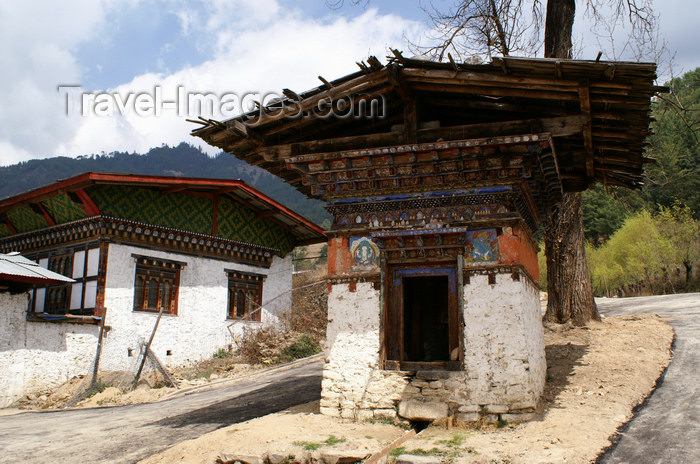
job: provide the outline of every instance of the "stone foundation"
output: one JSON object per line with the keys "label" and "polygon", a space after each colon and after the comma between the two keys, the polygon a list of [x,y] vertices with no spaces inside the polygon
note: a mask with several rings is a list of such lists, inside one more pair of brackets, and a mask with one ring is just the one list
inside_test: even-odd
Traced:
{"label": "stone foundation", "polygon": [[390,371],[381,369],[380,348],[380,292],[370,283],[357,283],[354,293],[349,284],[333,284],[329,297],[328,354],[322,384],[321,413],[357,420],[376,418],[394,418],[400,415],[413,420],[430,420],[453,415],[464,421],[505,419],[509,421],[526,420],[531,417],[543,392],[546,373],[544,343],[538,290],[523,272],[512,274],[496,274],[495,283],[489,284],[489,275],[471,275],[464,287],[463,313],[464,369],[460,371]]}

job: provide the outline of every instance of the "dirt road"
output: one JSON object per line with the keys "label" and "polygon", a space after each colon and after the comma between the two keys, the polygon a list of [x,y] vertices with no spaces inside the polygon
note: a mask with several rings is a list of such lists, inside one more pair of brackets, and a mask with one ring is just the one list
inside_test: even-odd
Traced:
{"label": "dirt road", "polygon": [[649,297],[598,300],[600,312],[607,316],[637,313],[655,313],[663,317],[673,318],[670,322],[674,329],[676,337],[672,361],[667,370],[663,381],[636,416],[625,429],[618,444],[599,460],[604,463],[696,463],[700,461],[700,386],[700,293]]}
{"label": "dirt road", "polygon": [[318,399],[320,394],[322,359],[311,363],[230,384],[208,391],[204,391],[157,403],[106,408],[45,412],[29,412],[0,418],[0,463],[14,463],[18,462],[67,464],[84,463],[132,463],[170,447],[184,440],[195,438],[219,428],[285,409],[289,407]]}

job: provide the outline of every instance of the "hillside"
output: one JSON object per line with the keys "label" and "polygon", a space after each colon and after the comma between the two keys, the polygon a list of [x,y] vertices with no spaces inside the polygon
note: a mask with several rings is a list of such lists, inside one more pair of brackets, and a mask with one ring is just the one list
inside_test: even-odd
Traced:
{"label": "hillside", "polygon": [[250,165],[222,152],[214,157],[210,157],[196,147],[182,143],[176,147],[163,146],[151,149],[148,153],[142,154],[119,152],[102,155],[85,156],[76,158],[61,157],[33,160],[0,168],[0,198],[11,196],[63,179],[85,172],[111,172],[156,175],[232,179],[240,179],[257,188],[286,206],[296,211],[319,225],[331,217],[323,208],[323,203],[317,200],[309,199],[279,178],[259,168]]}

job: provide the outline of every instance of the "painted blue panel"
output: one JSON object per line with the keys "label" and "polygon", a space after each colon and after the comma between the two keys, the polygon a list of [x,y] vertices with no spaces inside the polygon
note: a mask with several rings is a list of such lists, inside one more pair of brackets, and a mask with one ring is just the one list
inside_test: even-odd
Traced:
{"label": "painted blue panel", "polygon": [[495,229],[485,229],[483,230],[472,230],[467,232],[466,252],[465,261],[469,263],[480,263],[498,261],[498,244],[497,233]]}

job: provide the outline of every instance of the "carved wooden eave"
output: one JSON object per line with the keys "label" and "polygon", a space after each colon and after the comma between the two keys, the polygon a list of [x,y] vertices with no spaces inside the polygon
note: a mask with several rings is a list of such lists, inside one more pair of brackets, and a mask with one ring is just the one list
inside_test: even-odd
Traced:
{"label": "carved wooden eave", "polygon": [[125,243],[150,248],[244,263],[269,269],[275,254],[279,254],[279,250],[248,243],[235,241],[213,236],[105,216],[96,216],[89,218],[58,225],[48,228],[0,238],[0,253],[7,253],[11,251],[32,252],[59,247],[64,245],[94,240],[103,240],[115,243]]}
{"label": "carved wooden eave", "polygon": [[[548,133],[553,141],[553,157],[548,164],[557,168],[563,192],[584,190],[596,181],[633,188],[641,187],[643,165],[651,160],[643,156],[648,133],[651,96],[666,89],[654,85],[656,66],[652,63],[607,62],[545,59],[502,58],[480,65],[435,62],[405,58],[397,51],[385,66],[374,58],[357,72],[299,94],[286,90],[285,97],[260,110],[223,122],[210,120],[192,133],[211,144],[282,177],[306,194],[314,194],[317,177],[306,174],[300,160],[310,155],[329,160],[339,153],[473,139]],[[381,100],[383,111],[368,118],[336,118],[318,114],[324,102],[344,100],[357,107]]]}

